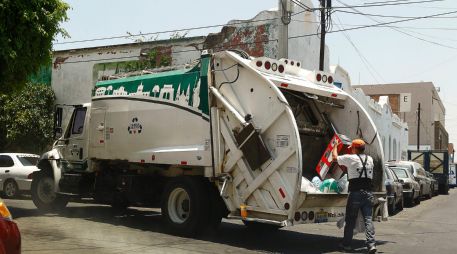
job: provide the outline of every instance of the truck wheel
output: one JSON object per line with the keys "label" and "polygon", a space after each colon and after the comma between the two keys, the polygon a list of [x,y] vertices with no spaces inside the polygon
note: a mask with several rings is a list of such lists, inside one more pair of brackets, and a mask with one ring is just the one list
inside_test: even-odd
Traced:
{"label": "truck wheel", "polygon": [[8,179],[4,184],[3,189],[3,193],[5,198],[9,198],[10,199],[15,197],[18,193],[18,187],[15,181],[11,179]]}
{"label": "truck wheel", "polygon": [[68,197],[55,193],[54,188],[54,180],[51,176],[41,173],[35,174],[32,182],[31,191],[32,200],[37,208],[43,211],[53,211],[64,208],[68,202]]}
{"label": "truck wheel", "polygon": [[209,203],[209,195],[205,184],[202,178],[198,177],[179,177],[170,181],[165,187],[162,199],[162,216],[163,222],[167,229],[168,230],[175,234],[189,236],[193,236],[201,232],[206,229],[209,221],[209,212],[210,208]]}

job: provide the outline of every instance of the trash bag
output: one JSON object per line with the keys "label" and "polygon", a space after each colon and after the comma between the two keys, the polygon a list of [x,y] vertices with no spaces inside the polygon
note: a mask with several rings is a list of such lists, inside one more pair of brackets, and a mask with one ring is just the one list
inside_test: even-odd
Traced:
{"label": "trash bag", "polygon": [[321,192],[327,193],[331,192],[340,193],[340,190],[338,186],[338,182],[333,179],[325,179],[322,183],[319,188]]}
{"label": "trash bag", "polygon": [[310,193],[321,193],[321,192],[318,187],[317,187],[311,182],[306,178],[304,177],[302,177],[301,187],[301,191],[303,192]]}
{"label": "trash bag", "polygon": [[[364,233],[366,229],[365,226],[364,219],[361,211],[359,210],[355,225],[353,232],[354,236],[355,235],[358,233]],[[339,220],[337,221],[336,225],[339,230],[345,226],[345,216],[344,216]]]}

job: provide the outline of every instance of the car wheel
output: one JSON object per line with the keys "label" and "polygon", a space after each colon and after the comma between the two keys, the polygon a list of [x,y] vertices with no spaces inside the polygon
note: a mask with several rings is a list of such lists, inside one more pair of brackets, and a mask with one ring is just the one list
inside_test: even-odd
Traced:
{"label": "car wheel", "polygon": [[17,183],[13,180],[10,179],[5,182],[3,188],[3,193],[6,199],[7,198],[14,198],[18,193],[18,187]]}
{"label": "car wheel", "polygon": [[53,211],[58,210],[64,208],[67,204],[69,200],[67,196],[57,194],[54,190],[54,179],[50,176],[46,174],[40,173],[34,174],[31,189],[31,194],[33,202],[37,208],[43,211]]}

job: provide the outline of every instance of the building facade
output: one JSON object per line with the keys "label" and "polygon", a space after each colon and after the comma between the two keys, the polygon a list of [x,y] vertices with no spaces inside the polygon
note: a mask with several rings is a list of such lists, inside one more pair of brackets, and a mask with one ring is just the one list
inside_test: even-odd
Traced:
{"label": "building facade", "polygon": [[[402,120],[408,124],[409,134],[409,149],[416,150],[418,145],[420,150],[447,150],[449,141],[448,133],[445,128],[445,108],[440,98],[438,91],[432,82],[419,82],[416,83],[382,84],[374,85],[363,85],[354,87],[361,89],[374,100],[379,101],[381,97],[388,96],[393,113],[399,115]],[[420,121],[418,115],[419,105],[420,103]],[[419,140],[418,137],[418,129],[419,131]]]}

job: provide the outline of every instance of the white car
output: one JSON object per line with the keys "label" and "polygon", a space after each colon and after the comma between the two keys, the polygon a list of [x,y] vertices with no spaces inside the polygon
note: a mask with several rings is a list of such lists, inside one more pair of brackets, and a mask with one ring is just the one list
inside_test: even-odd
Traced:
{"label": "white car", "polygon": [[34,171],[38,171],[38,168],[36,166],[39,156],[34,154],[16,153],[0,153],[0,189],[3,193],[4,197],[8,198],[12,198],[16,196],[20,191],[30,191],[32,182],[31,175]]}

